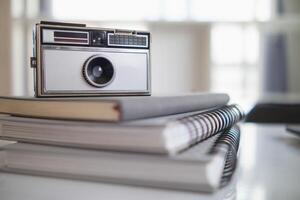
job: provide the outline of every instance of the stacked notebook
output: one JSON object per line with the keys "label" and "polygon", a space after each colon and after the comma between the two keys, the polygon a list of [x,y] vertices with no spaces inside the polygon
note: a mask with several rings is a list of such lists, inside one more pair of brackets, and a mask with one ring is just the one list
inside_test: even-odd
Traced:
{"label": "stacked notebook", "polygon": [[229,97],[225,94],[193,94],[189,95],[156,97],[132,97],[77,99],[71,98],[45,99],[0,97],[0,139],[18,142],[1,147],[0,154],[0,169],[7,172],[22,173],[116,183],[123,184],[195,191],[213,191],[227,184],[233,174],[236,163],[240,134],[239,128],[235,124],[245,116],[243,112],[236,104],[228,105]]}

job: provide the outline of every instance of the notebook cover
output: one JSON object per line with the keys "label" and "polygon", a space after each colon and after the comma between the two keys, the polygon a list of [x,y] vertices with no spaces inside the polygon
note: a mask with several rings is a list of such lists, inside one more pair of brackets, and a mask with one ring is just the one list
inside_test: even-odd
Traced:
{"label": "notebook cover", "polygon": [[222,106],[227,104],[229,100],[229,96],[226,94],[201,93],[199,94],[192,94],[172,96],[156,96],[122,97],[82,98],[47,98],[43,99],[39,98],[21,97],[0,97],[0,113],[12,114],[20,116],[24,116],[46,118],[63,119],[107,121],[124,121],[145,118],[155,117],[194,111]]}

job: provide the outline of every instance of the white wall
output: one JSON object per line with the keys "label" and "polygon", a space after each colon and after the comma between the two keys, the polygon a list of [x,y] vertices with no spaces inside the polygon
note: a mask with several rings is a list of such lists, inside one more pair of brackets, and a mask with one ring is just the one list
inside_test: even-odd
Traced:
{"label": "white wall", "polygon": [[195,91],[207,91],[209,87],[209,26],[204,24],[200,25],[191,23],[186,24],[180,23],[154,23],[149,25],[149,29],[152,34],[152,90],[154,94],[167,93],[179,93]]}

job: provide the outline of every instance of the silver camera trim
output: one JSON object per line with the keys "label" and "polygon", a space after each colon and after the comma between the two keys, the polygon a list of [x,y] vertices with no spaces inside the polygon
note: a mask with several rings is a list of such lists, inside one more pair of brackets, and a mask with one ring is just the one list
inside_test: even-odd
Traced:
{"label": "silver camera trim", "polygon": [[[146,52],[147,56],[147,90],[116,90],[110,91],[106,90],[105,93],[99,93],[99,91],[89,91],[87,94],[86,90],[82,90],[70,91],[62,90],[56,91],[58,90],[46,91],[44,80],[42,80],[42,76],[44,76],[44,72],[41,65],[42,61],[41,50],[42,52],[42,48],[54,48],[53,45],[41,45],[41,28],[45,27],[56,28],[66,28],[66,26],[54,25],[47,25],[39,24],[36,28],[36,32],[35,36],[36,38],[35,42],[36,60],[36,67],[32,70],[34,70],[34,81],[35,95],[38,97],[73,97],[96,96],[136,96],[138,95],[147,96],[151,95],[151,68],[150,61],[151,63],[150,56],[151,50],[148,48]],[[103,49],[98,47],[72,47],[72,49],[77,48],[80,50],[82,48],[88,48],[94,50],[99,50]],[[55,48],[69,48],[71,47],[65,46],[56,45]],[[78,30],[76,29],[82,30],[82,27],[70,27],[73,29]],[[133,51],[140,52],[142,49],[130,49]],[[100,30],[97,28],[89,27],[89,29],[94,30]],[[122,52],[122,49],[118,49],[114,48],[114,51],[118,51]],[[107,51],[111,48],[106,48]],[[115,29],[110,29],[113,31]]]}

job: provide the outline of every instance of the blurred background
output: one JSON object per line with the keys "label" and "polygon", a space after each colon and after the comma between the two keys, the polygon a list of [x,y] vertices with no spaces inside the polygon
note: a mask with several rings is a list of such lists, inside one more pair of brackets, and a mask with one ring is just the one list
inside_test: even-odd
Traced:
{"label": "blurred background", "polygon": [[89,26],[97,26],[111,28],[125,28],[143,30],[149,30],[152,34],[152,94],[181,93],[199,91],[227,92],[233,97],[254,98],[265,92],[285,92],[300,93],[300,87],[300,34],[300,0],[229,0],[225,1],[211,0],[72,0],[0,0],[0,95],[33,95],[33,78],[29,63],[29,59],[32,54],[32,30],[35,24],[41,20],[62,21],[85,23]]}

